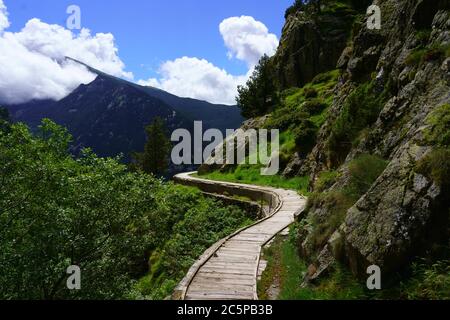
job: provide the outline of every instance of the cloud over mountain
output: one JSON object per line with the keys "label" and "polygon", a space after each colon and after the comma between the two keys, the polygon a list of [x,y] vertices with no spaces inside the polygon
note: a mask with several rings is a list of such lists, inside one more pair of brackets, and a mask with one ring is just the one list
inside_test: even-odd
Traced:
{"label": "cloud over mountain", "polygon": [[60,99],[64,97],[81,84],[91,82],[96,77],[84,67],[71,61],[65,61],[64,57],[69,56],[110,74],[131,79],[133,75],[124,71],[125,65],[119,58],[113,35],[101,33],[91,35],[89,29],[82,29],[78,35],[58,25],[51,25],[43,22],[38,19],[31,19],[20,32],[13,33],[6,30],[9,25],[6,8],[2,0],[0,1],[0,102],[7,103],[20,103],[35,99]]}
{"label": "cloud over mountain", "polygon": [[168,61],[163,64],[160,69],[160,79],[149,79],[147,82],[142,80],[137,83],[143,85],[156,87],[172,93],[182,97],[190,97],[214,103],[225,104],[234,104],[237,86],[243,84],[246,80],[247,76],[233,76],[204,59],[200,59],[193,57],[183,57],[172,61]]}
{"label": "cloud over mountain", "polygon": [[156,87],[180,96],[206,100],[213,103],[234,104],[237,93],[237,86],[245,83],[260,58],[265,54],[272,56],[275,52],[278,45],[278,39],[274,34],[270,34],[266,26],[252,17],[247,16],[233,17],[223,20],[219,27],[220,32],[229,51],[228,54],[230,58],[235,58],[246,62],[248,67],[247,75],[231,75],[225,70],[219,68],[207,60],[194,57],[184,57],[164,62],[161,66],[159,72],[159,79],[153,78],[146,80],[140,80],[138,84]]}

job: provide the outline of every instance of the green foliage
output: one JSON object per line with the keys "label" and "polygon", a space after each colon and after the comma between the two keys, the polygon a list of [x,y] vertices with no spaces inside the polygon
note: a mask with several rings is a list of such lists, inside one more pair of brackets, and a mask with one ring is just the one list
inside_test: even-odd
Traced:
{"label": "green foliage", "polygon": [[335,230],[341,225],[345,218],[348,209],[353,206],[360,197],[369,190],[370,187],[385,169],[387,165],[386,161],[374,155],[362,155],[351,161],[348,167],[349,175],[349,182],[343,189],[324,192],[326,185],[331,186],[337,177],[337,172],[323,172],[315,186],[317,187],[308,199],[306,211],[308,212],[320,207],[327,211],[327,216],[314,217],[309,221],[313,228],[310,238],[314,248],[321,248],[326,242]]}
{"label": "green foliage", "polygon": [[416,49],[411,52],[407,57],[405,62],[406,62],[407,65],[412,66],[416,66],[422,63],[424,59],[425,54],[427,51],[428,50],[421,48],[423,49]]}
{"label": "green foliage", "polygon": [[277,90],[274,81],[274,72],[272,63],[270,59],[266,54],[260,60],[249,80],[247,82],[245,86],[238,86],[238,97],[236,98],[237,104],[241,109],[242,115],[247,118],[257,117],[265,114],[271,111],[278,101]]}
{"label": "green foliage", "polygon": [[335,70],[334,71],[322,73],[315,76],[311,82],[314,86],[315,85],[323,83],[335,82],[337,80],[338,72],[339,71]]}
{"label": "green foliage", "polygon": [[309,114],[301,110],[296,110],[292,108],[282,108],[274,111],[271,116],[268,120],[265,125],[268,128],[273,129],[277,129],[281,131],[291,131],[309,118]]}
{"label": "green foliage", "polygon": [[374,91],[373,84],[369,82],[361,85],[354,90],[347,99],[339,115],[332,125],[331,132],[327,142],[328,151],[330,158],[336,166],[342,163],[350,150],[354,141],[358,136],[361,131],[365,129],[376,121],[386,98],[384,93],[378,94]]}
{"label": "green foliage", "polygon": [[314,100],[309,100],[304,103],[302,107],[303,109],[311,115],[315,115],[320,114],[329,106],[322,100],[320,99],[312,99]]}
{"label": "green foliage", "polygon": [[362,195],[368,191],[371,186],[386,168],[388,163],[383,159],[375,155],[363,154],[353,160],[349,164],[348,168],[350,177],[349,184],[347,189],[347,193],[359,198]]}
{"label": "green foliage", "polygon": [[245,217],[241,209],[233,206],[227,207],[219,204],[214,200],[200,197],[197,191],[183,194],[184,199],[170,199],[169,202],[174,206],[179,206],[184,212],[182,218],[175,222],[167,234],[167,238],[158,250],[154,251],[149,261],[150,267],[150,273],[138,283],[138,287],[142,294],[152,299],[163,299],[169,295],[190,267],[205,250],[220,239],[236,231],[239,227],[243,227],[252,223],[251,219]]}
{"label": "green foliage", "polygon": [[327,210],[327,216],[315,216],[309,221],[313,228],[310,236],[310,242],[314,248],[319,249],[323,247],[331,236],[344,221],[348,209],[353,206],[357,199],[346,193],[341,191],[330,191],[321,194],[319,193],[314,193],[312,197],[308,198],[307,208],[311,209],[319,206]]}
{"label": "green foliage", "polygon": [[427,144],[435,146],[433,150],[416,164],[415,171],[432,179],[436,183],[441,186],[448,186],[450,179],[450,115],[450,104],[445,104],[433,110],[426,119],[426,123],[428,126],[424,131],[424,137]]}
{"label": "green foliage", "polygon": [[0,105],[0,120],[7,121],[9,121],[9,114],[8,110]]}
{"label": "green foliage", "polygon": [[424,131],[426,142],[433,145],[444,146],[450,146],[450,104],[445,104],[435,109],[427,118],[426,122],[429,127]]}
{"label": "green foliage", "polygon": [[302,120],[298,125],[298,126],[293,129],[293,133],[295,141],[295,143],[299,150],[299,153],[303,156],[305,156],[311,151],[315,144],[317,132],[318,129],[314,123],[308,120]]}
{"label": "green foliage", "polygon": [[[425,47],[421,46],[415,49],[407,56],[406,60],[406,64],[412,66],[419,66],[425,62],[436,61],[434,60],[439,60],[445,57],[449,57],[450,53],[450,45],[433,45],[429,47]],[[421,37],[425,37],[425,35],[418,35]]]}
{"label": "green foliage", "polygon": [[318,93],[316,89],[312,87],[306,87],[304,90],[304,95],[306,99],[316,98],[318,95]]}
{"label": "green foliage", "polygon": [[336,171],[324,171],[320,173],[319,177],[315,183],[314,186],[314,191],[319,192],[321,192],[331,187],[336,181],[339,175],[340,174]]}
{"label": "green foliage", "polygon": [[295,190],[303,194],[307,194],[307,188],[309,184],[309,177],[297,177],[288,179],[278,175],[268,176],[262,176],[260,172],[260,167],[252,165],[239,165],[237,168],[230,172],[225,173],[219,172],[214,172],[203,175],[201,175],[202,178],[221,181],[233,182],[267,186]]}
{"label": "green foliage", "polygon": [[441,260],[430,264],[425,261],[415,262],[412,266],[412,276],[406,281],[401,284],[401,290],[408,300],[450,300],[450,265],[449,260]]}
{"label": "green foliage", "polygon": [[416,37],[422,45],[426,45],[428,43],[431,33],[432,30],[430,29],[423,29],[425,30],[421,30],[416,33]]}
{"label": "green foliage", "polygon": [[164,121],[161,118],[157,117],[153,119],[151,124],[146,127],[147,141],[143,153],[137,153],[133,154],[134,160],[132,164],[132,168],[137,168],[148,174],[153,174],[157,176],[163,176],[168,167],[169,161],[168,157],[170,152],[171,144],[168,138]]}
{"label": "green foliage", "polygon": [[[1,299],[55,299],[74,298],[107,299],[121,297],[129,286],[133,275],[139,270],[139,260],[150,240],[140,230],[146,219],[143,212],[155,205],[152,191],[158,183],[145,177],[128,173],[126,167],[111,159],[99,159],[86,150],[82,159],[73,160],[67,152],[69,137],[66,130],[45,119],[37,137],[33,137],[26,126],[16,123],[7,134],[0,134],[0,169],[2,184],[0,195],[0,264],[3,270],[0,275]],[[65,288],[66,268],[74,264],[82,267],[83,291],[69,291]]]}
{"label": "green foliage", "polygon": [[[13,124],[8,131],[0,131],[0,219],[0,299],[109,299],[138,298],[148,295],[166,295],[196,258],[217,239],[249,222],[244,213],[235,207],[227,207],[201,196],[199,191],[162,182],[142,173],[131,173],[115,159],[100,159],[86,149],[80,159],[73,159],[67,151],[70,138],[66,130],[45,119],[37,134],[33,136],[24,124]],[[81,268],[82,290],[70,291],[66,288],[66,267],[77,264]],[[145,274],[150,267],[151,289],[143,293],[134,285],[137,279]],[[149,267],[146,262],[151,255]]]}
{"label": "green foliage", "polygon": [[293,88],[286,90],[281,94],[282,100],[281,105],[273,111],[265,126],[271,128],[292,133],[298,150],[302,155],[306,155],[315,146],[316,134],[318,130],[326,120],[327,109],[331,103],[333,94],[331,89],[335,86],[339,73],[335,70],[318,75],[313,82],[302,88]]}
{"label": "green foliage", "polygon": [[[363,286],[347,271],[339,265],[335,266],[328,276],[323,276],[318,284],[305,287],[300,286],[307,271],[307,264],[298,256],[296,244],[292,237],[288,240],[277,237],[271,247],[264,251],[264,259],[268,260],[268,265],[262,276],[261,280],[258,284],[258,294],[260,299],[265,299],[270,288],[275,281],[280,288],[280,292],[277,299],[282,300],[341,300],[362,299],[366,298],[366,293]],[[291,234],[295,233],[297,225],[291,226]]]}
{"label": "green foliage", "polygon": [[415,171],[421,174],[430,178],[437,184],[441,186],[450,186],[450,148],[439,148],[432,151],[418,162],[416,165]]}

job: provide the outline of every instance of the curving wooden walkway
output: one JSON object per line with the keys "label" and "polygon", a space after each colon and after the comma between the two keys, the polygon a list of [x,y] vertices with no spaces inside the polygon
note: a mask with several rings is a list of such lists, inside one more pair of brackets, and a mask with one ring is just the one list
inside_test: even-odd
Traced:
{"label": "curving wooden walkway", "polygon": [[307,199],[300,196],[294,191],[233,183],[211,181],[191,176],[192,173],[184,173],[176,176],[175,180],[180,183],[200,186],[214,184],[229,188],[244,189],[256,192],[262,192],[277,198],[275,206],[268,217],[220,241],[207,250],[202,256],[191,268],[186,276],[180,283],[175,291],[174,299],[199,300],[257,300],[257,281],[260,265],[260,257],[262,248],[279,233],[285,229],[294,221],[294,217],[303,211]]}

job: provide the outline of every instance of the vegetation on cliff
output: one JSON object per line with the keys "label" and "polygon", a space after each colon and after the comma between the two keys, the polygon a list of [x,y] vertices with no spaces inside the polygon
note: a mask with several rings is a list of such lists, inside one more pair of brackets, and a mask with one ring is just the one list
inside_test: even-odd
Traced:
{"label": "vegetation on cliff", "polygon": [[[296,284],[286,284],[302,292],[285,295],[282,287],[280,297],[299,298],[337,298],[334,294],[326,295],[327,285],[339,278],[342,286],[350,288],[356,283],[363,287],[367,267],[374,264],[381,267],[383,274],[383,290],[375,293],[357,289],[349,298],[448,298],[449,211],[449,107],[449,31],[450,9],[446,1],[403,1],[381,0],[377,2],[383,15],[381,31],[365,28],[364,12],[373,1],[321,1],[321,11],[311,3],[297,1],[286,12],[286,23],[277,53],[271,60],[275,73],[274,82],[279,100],[266,114],[258,113],[267,121],[260,127],[281,129],[283,138],[280,157],[284,178],[309,177],[309,203],[293,231],[293,242],[269,250],[276,258],[271,261],[282,274],[292,272]],[[297,248],[302,260],[295,261],[287,248]],[[244,166],[230,169],[229,179],[237,179],[233,172],[240,172]]]}

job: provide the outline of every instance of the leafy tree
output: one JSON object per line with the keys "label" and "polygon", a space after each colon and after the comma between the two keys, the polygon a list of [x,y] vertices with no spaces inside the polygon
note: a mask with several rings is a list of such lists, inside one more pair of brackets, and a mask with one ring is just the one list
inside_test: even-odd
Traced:
{"label": "leafy tree", "polygon": [[[142,298],[142,293],[151,297],[166,297],[190,266],[206,248],[225,235],[230,233],[248,221],[243,211],[233,207],[229,208],[217,202],[203,197],[199,191],[163,182],[140,172],[132,173],[116,159],[100,159],[88,150],[84,151],[81,158],[75,160],[67,151],[71,139],[66,130],[46,119],[35,136],[24,124],[12,124],[9,131],[0,131],[0,299],[109,299]],[[152,262],[165,266],[147,293],[136,290],[136,283],[148,270],[148,258],[157,256],[158,251],[162,252],[161,258],[150,260],[151,266],[150,275],[159,270]],[[71,265],[78,265],[81,269],[81,290],[69,291],[66,286],[66,268]]]}
{"label": "leafy tree", "polygon": [[274,69],[270,58],[265,54],[260,60],[249,80],[247,82],[245,86],[238,86],[238,96],[236,99],[238,105],[241,109],[242,115],[247,118],[263,115],[271,111],[278,100],[277,96],[277,92],[273,77],[274,73]]}
{"label": "leafy tree", "polygon": [[[0,263],[2,270],[0,274],[0,299],[58,299],[75,298],[100,299],[121,298],[130,286],[130,281],[136,273],[146,248],[151,245],[148,237],[149,231],[143,232],[140,227],[148,225],[146,212],[156,205],[151,190],[158,183],[143,175],[132,174],[114,159],[100,159],[87,150],[81,159],[74,160],[67,151],[70,138],[66,130],[45,119],[35,138],[24,124],[13,124],[8,132],[0,135],[0,180],[2,184],[0,191]],[[66,287],[66,270],[71,264],[81,267],[82,291],[69,291]]]}
{"label": "leafy tree", "polygon": [[151,124],[146,127],[147,141],[143,153],[136,153],[133,155],[134,159],[134,166],[135,166],[144,172],[149,174],[153,174],[157,176],[163,176],[168,167],[171,143],[168,138],[164,121],[160,117],[155,117]]}

